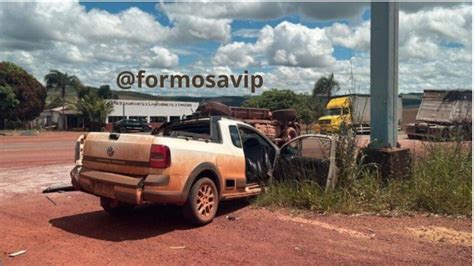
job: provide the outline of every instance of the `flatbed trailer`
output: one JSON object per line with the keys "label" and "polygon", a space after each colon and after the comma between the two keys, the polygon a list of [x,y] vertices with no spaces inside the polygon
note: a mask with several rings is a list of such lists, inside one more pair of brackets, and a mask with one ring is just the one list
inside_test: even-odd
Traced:
{"label": "flatbed trailer", "polygon": [[423,95],[421,104],[418,110],[415,123],[407,124],[406,133],[409,139],[421,138],[430,138],[446,140],[457,137],[461,137],[467,139],[471,139],[472,125],[472,91],[468,90],[425,90]]}

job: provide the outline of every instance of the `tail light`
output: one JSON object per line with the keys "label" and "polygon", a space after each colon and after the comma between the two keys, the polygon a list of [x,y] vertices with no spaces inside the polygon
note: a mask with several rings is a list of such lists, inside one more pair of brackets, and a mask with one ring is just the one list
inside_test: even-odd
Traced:
{"label": "tail light", "polygon": [[150,168],[166,168],[170,166],[171,162],[170,151],[168,147],[164,145],[157,145],[153,144],[151,147],[149,163]]}

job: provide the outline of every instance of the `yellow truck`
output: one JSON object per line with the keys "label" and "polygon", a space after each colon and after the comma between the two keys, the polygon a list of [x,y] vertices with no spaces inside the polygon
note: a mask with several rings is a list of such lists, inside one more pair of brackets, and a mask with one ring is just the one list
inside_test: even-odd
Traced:
{"label": "yellow truck", "polygon": [[[325,108],[325,115],[319,118],[316,130],[323,134],[334,133],[339,133],[343,129],[351,128],[358,134],[370,133],[370,95],[354,94],[346,95],[333,97],[327,104]],[[398,105],[397,109],[399,126],[401,122],[402,110],[402,102],[401,95],[398,99]]]}

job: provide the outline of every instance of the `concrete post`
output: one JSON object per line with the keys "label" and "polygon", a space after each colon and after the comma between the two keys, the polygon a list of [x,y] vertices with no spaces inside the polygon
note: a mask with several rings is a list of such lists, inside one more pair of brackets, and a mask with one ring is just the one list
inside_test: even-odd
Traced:
{"label": "concrete post", "polygon": [[396,147],[397,141],[398,119],[397,114],[398,92],[398,18],[399,4],[395,2],[371,2],[371,36],[370,49],[371,57],[370,62],[371,66],[370,73],[371,85],[370,89],[371,99],[371,137],[372,147],[376,148],[389,147]]}

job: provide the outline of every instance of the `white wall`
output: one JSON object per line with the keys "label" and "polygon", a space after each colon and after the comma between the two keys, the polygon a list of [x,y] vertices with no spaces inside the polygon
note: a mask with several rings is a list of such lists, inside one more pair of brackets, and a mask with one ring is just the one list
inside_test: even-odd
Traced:
{"label": "white wall", "polygon": [[[168,122],[170,116],[178,116],[189,115],[193,113],[198,107],[199,103],[195,102],[160,101],[140,100],[106,100],[113,104],[113,111],[107,116],[124,116],[128,117],[133,116],[143,116],[147,117],[147,121],[150,122],[150,116],[164,116],[168,117]],[[107,123],[109,122],[107,117]]]}

